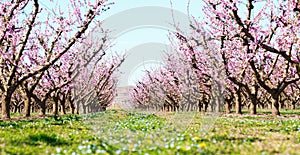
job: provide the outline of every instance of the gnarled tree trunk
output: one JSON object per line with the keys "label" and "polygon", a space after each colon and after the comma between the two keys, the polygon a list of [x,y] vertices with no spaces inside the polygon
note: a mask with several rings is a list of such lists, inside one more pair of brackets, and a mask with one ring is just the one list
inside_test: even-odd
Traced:
{"label": "gnarled tree trunk", "polygon": [[234,97],[235,103],[236,114],[242,114],[241,102],[241,98],[239,94],[235,94],[234,96],[236,97]]}
{"label": "gnarled tree trunk", "polygon": [[12,91],[9,90],[3,94],[2,95],[2,101],[1,99],[2,105],[2,119],[8,119],[12,118],[10,116],[10,106],[12,95]]}
{"label": "gnarled tree trunk", "polygon": [[279,102],[278,97],[276,98],[277,97],[273,97],[271,98],[272,108],[272,115],[280,115],[279,108]]}
{"label": "gnarled tree trunk", "polygon": [[30,117],[31,111],[31,97],[29,96],[27,96],[24,103],[24,117]]}

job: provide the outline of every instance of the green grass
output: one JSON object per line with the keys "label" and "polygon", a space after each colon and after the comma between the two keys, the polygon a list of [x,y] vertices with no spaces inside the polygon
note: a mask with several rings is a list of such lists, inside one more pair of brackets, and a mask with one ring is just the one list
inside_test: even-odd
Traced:
{"label": "green grass", "polygon": [[172,113],[167,113],[145,114],[137,112],[128,112],[120,110],[110,110],[105,112],[85,115],[68,115],[56,118],[52,117],[36,120],[10,121],[0,121],[0,154],[125,154],[123,155],[132,154],[299,154],[300,146],[300,125],[299,118],[294,115],[300,113],[288,111],[284,118],[266,115],[248,116],[233,116],[213,118],[205,117],[201,114],[182,113],[178,114]]}

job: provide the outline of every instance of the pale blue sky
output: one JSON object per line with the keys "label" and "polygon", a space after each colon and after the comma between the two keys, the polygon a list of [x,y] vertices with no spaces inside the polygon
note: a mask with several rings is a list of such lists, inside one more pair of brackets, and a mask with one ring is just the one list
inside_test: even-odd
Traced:
{"label": "pale blue sky", "polygon": [[[139,45],[146,43],[156,42],[165,44],[169,44],[168,36],[168,31],[162,29],[145,27],[145,28],[136,29],[128,32],[122,35],[115,39],[115,46],[110,50],[115,51],[122,51],[126,50],[127,51]],[[119,0],[115,1],[115,5],[111,7],[111,10],[104,14],[104,19],[110,17],[110,16],[128,9],[131,9],[139,7],[152,6],[157,6],[161,7],[172,8],[169,0]],[[148,57],[141,58],[137,57],[136,60],[141,59],[145,60],[145,65],[138,64],[137,63],[138,67],[130,71],[130,75],[128,81],[129,85],[132,85],[144,75],[144,70],[152,67],[157,66],[160,60],[156,60],[152,61],[157,63],[149,63]],[[190,0],[190,13],[197,17],[201,17],[202,7],[201,1],[197,0]],[[188,2],[187,0],[173,0],[172,5],[173,9],[177,10],[186,14],[187,14],[187,10]]]}
{"label": "pale blue sky", "polygon": [[[169,42],[167,36],[168,32],[165,30],[160,29],[156,28],[142,28],[144,29],[139,29],[132,31],[129,32],[123,35],[116,39],[116,49],[127,49],[143,43],[152,42],[156,42],[167,43]],[[110,11],[109,11],[102,16],[104,19],[109,17],[110,16],[128,9],[147,6],[157,6],[171,8],[171,5],[169,0],[116,0],[114,5],[111,7]],[[201,5],[202,7],[201,1],[197,0],[191,0],[190,3],[190,9],[192,14],[196,16],[201,16],[201,9],[202,11]],[[173,8],[184,13],[187,13],[187,10],[188,0],[174,0],[172,1],[173,5]]]}
{"label": "pale blue sky", "polygon": [[[115,0],[115,5],[111,7],[111,10],[107,12],[108,16],[125,10],[138,7],[149,6],[155,6],[166,7],[171,8],[170,1],[168,0]],[[173,8],[183,12],[186,12],[187,8],[188,0],[172,0],[173,6]],[[195,14],[198,13],[200,14],[201,12],[201,1],[197,0],[190,0],[190,6],[191,12]]]}

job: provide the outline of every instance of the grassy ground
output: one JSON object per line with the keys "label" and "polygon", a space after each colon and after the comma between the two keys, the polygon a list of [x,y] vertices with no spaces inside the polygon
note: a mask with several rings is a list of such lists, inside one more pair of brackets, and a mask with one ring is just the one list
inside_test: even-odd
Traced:
{"label": "grassy ground", "polygon": [[102,113],[76,116],[77,115],[69,115],[55,118],[53,117],[35,120],[13,121],[4,121],[0,122],[0,154],[127,154],[233,154],[300,154],[300,128],[299,113],[295,112],[288,112],[283,116],[278,117],[267,115],[259,115],[255,116],[247,115],[240,116],[232,115],[213,117],[190,113],[178,113],[180,114],[168,113],[144,114],[136,112],[132,113],[119,110],[110,110]]}

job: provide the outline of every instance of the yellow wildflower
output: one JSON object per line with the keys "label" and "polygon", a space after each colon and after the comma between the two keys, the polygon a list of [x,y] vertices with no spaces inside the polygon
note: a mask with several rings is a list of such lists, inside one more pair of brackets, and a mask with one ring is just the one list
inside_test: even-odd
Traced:
{"label": "yellow wildflower", "polygon": [[207,145],[203,142],[198,145],[200,148],[205,148]]}

